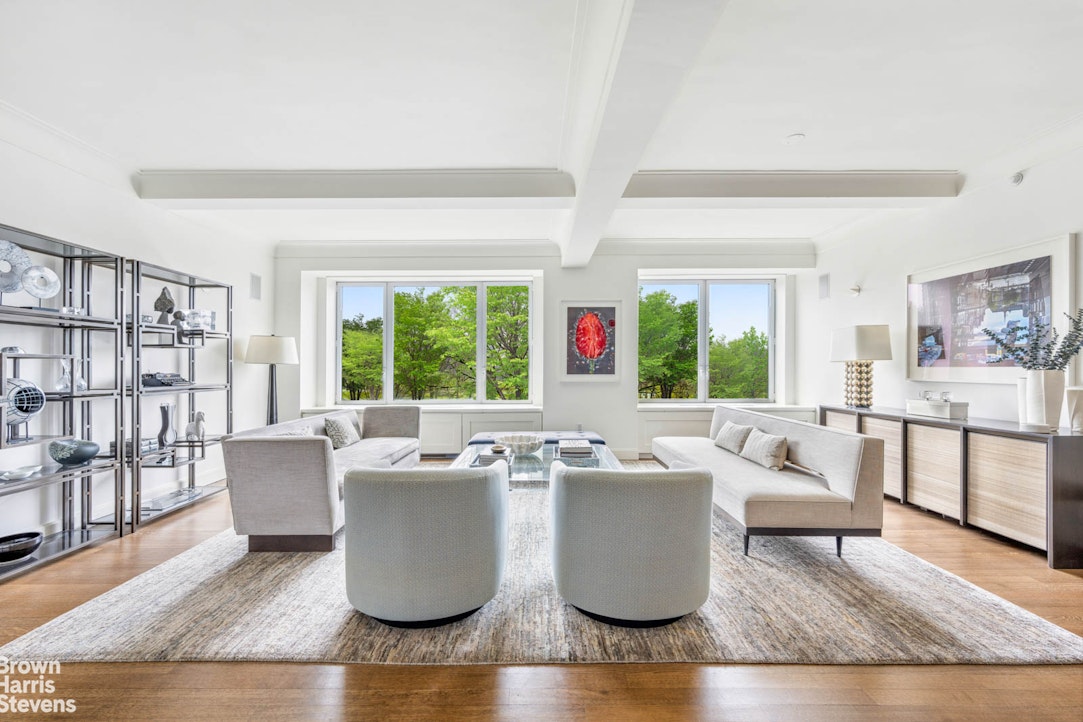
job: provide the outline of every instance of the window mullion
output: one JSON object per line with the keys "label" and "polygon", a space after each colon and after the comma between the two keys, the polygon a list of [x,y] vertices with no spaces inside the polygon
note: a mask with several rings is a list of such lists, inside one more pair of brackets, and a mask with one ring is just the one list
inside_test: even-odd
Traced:
{"label": "window mullion", "polygon": [[394,354],[394,323],[395,319],[394,306],[394,286],[390,283],[384,283],[384,319],[383,374],[384,383],[383,388],[383,401],[388,404],[394,400],[394,370],[393,366]]}
{"label": "window mullion", "polygon": [[482,283],[477,285],[476,312],[476,382],[475,401],[482,402],[487,400],[486,378],[487,374],[487,315],[488,283]]}
{"label": "window mullion", "polygon": [[707,281],[699,281],[699,286],[697,344],[697,400],[703,402],[707,400],[709,392],[709,333],[710,329],[709,308],[709,286]]}

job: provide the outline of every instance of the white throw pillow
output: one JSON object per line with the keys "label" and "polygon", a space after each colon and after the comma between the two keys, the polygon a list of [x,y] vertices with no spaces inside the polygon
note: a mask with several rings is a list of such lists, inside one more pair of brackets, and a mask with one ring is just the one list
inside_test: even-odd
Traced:
{"label": "white throw pillow", "polygon": [[740,456],[770,469],[782,470],[787,454],[787,437],[767,434],[754,427],[748,437],[741,452]]}
{"label": "white throw pillow", "polygon": [[339,449],[357,443],[361,440],[359,435],[356,429],[350,421],[346,419],[329,418],[325,422],[325,430],[332,443],[333,449]]}
{"label": "white throw pillow", "polygon": [[755,427],[748,425],[738,425],[726,420],[715,439],[715,445],[722,448],[740,455],[750,433]]}

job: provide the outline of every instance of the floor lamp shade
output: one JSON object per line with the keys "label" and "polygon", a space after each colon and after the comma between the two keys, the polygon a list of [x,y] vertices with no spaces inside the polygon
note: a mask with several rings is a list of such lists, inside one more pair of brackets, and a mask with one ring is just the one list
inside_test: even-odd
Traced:
{"label": "floor lamp shade", "polygon": [[277,402],[276,365],[281,364],[297,365],[299,361],[296,342],[293,337],[283,337],[271,335],[252,335],[249,340],[245,354],[245,363],[254,364],[270,364],[269,374],[267,420],[268,425],[274,424],[278,422]]}
{"label": "floor lamp shade", "polygon": [[846,362],[845,400],[846,406],[867,407],[872,406],[872,362],[876,360],[888,360],[892,358],[888,325],[859,325],[837,329],[832,333],[830,360],[834,362]]}

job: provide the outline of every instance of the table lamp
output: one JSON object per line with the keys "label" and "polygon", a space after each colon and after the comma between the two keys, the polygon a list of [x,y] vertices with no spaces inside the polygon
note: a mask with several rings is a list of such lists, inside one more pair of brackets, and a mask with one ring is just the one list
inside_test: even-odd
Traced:
{"label": "table lamp", "polygon": [[872,406],[872,361],[877,360],[888,360],[892,358],[890,343],[889,326],[885,325],[859,325],[836,329],[832,335],[830,359],[833,363],[841,361],[846,362],[845,381],[845,402],[846,406],[866,408]]}
{"label": "table lamp", "polygon": [[293,337],[282,337],[271,335],[252,335],[249,340],[244,359],[245,363],[254,364],[270,364],[268,394],[267,419],[268,426],[278,422],[277,400],[276,365],[281,364],[295,365],[299,363],[296,341]]}

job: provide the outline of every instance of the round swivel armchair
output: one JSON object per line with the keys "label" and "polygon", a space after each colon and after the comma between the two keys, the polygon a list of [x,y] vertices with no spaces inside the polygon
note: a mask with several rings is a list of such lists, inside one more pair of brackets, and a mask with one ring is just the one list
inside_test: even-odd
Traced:
{"label": "round swivel armchair", "polygon": [[708,598],[710,582],[710,556],[712,503],[712,479],[709,471],[700,468],[644,472],[573,468],[554,461],[550,474],[551,558],[557,592],[580,611],[597,620],[621,626],[645,627],[666,625],[699,608]]}
{"label": "round swivel armchair", "polygon": [[503,579],[508,535],[508,465],[500,460],[489,467],[475,468],[400,469],[354,468],[346,473],[344,485],[345,523],[345,573],[347,597],[354,608],[386,624],[403,627],[432,627],[457,621],[475,612],[495,596]]}

